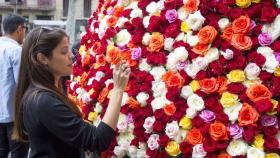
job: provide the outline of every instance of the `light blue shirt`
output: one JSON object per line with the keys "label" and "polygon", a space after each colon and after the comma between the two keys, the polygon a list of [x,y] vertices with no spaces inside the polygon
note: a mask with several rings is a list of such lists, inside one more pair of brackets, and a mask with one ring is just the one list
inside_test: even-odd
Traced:
{"label": "light blue shirt", "polygon": [[8,37],[1,37],[0,40],[0,123],[6,123],[13,122],[14,120],[14,95],[16,87],[18,76],[20,64],[21,52],[22,49],[20,45],[14,40]]}

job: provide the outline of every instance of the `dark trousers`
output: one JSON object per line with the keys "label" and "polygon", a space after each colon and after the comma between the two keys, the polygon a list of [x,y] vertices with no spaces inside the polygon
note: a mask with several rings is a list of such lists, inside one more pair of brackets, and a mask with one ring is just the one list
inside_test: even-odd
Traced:
{"label": "dark trousers", "polygon": [[0,123],[0,158],[7,158],[10,151],[11,153],[11,158],[26,158],[28,153],[28,144],[15,141],[11,139],[13,127],[13,123]]}

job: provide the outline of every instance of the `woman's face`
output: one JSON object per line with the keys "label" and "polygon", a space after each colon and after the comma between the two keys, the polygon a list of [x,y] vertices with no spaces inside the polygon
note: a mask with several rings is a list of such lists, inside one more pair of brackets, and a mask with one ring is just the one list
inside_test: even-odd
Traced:
{"label": "woman's face", "polygon": [[53,51],[52,54],[52,55],[48,60],[48,66],[55,77],[68,76],[72,73],[72,58],[71,60],[72,54],[69,47],[69,39],[66,37],[65,36],[62,40]]}

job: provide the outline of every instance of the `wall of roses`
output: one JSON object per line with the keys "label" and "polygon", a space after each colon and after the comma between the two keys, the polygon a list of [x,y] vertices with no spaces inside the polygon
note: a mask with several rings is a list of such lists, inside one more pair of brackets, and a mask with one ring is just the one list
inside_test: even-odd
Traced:
{"label": "wall of roses", "polygon": [[122,157],[126,156],[134,158],[157,157],[227,158],[235,157],[264,158],[280,158],[279,144],[280,140],[279,124],[280,113],[280,37],[280,0],[100,0],[98,8],[92,15],[88,22],[89,26],[86,33],[82,38],[78,56],[74,65],[73,78],[69,84],[69,97],[80,107],[85,119],[96,125],[100,122],[107,107],[113,85],[112,72],[113,66],[122,60],[127,62],[133,71],[123,96],[121,112],[118,122],[116,136],[110,147],[106,152],[102,153],[102,157]]}

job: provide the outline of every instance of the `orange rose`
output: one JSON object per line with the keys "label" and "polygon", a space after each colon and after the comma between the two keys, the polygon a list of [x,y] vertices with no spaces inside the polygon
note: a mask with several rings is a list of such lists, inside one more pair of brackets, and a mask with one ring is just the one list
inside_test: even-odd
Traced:
{"label": "orange rose", "polygon": [[92,48],[95,53],[98,52],[99,48],[101,47],[101,43],[99,42],[94,42]]}
{"label": "orange rose", "polygon": [[112,16],[108,18],[106,22],[107,26],[110,27],[114,27],[117,21],[117,18],[114,16]]}
{"label": "orange rose", "polygon": [[124,9],[124,7],[122,6],[118,6],[120,5],[116,6],[114,12],[114,16],[119,17],[121,16]]}
{"label": "orange rose", "polygon": [[92,57],[88,54],[87,54],[83,56],[82,61],[82,67],[84,67],[90,64],[91,58]]}
{"label": "orange rose", "polygon": [[219,154],[217,158],[232,158],[232,156],[231,156],[227,153],[222,153],[220,154]]}
{"label": "orange rose", "polygon": [[244,34],[248,32],[250,27],[250,18],[247,16],[240,16],[240,17],[234,20],[232,24],[232,27],[233,33],[238,34]]}
{"label": "orange rose", "polygon": [[104,101],[107,96],[109,92],[109,89],[105,87],[106,88],[103,88],[99,95],[98,100],[99,103],[105,102]]}
{"label": "orange rose", "polygon": [[186,4],[184,6],[186,12],[189,13],[193,13],[198,10],[198,8],[200,1],[198,0],[188,0]]}
{"label": "orange rose", "polygon": [[212,42],[215,38],[217,36],[217,32],[215,28],[212,26],[208,26],[210,25],[203,27],[200,31],[199,29],[198,36],[200,45],[201,44],[207,44],[212,43]]}
{"label": "orange rose", "polygon": [[226,92],[227,86],[227,78],[225,77],[219,77],[215,80],[217,80],[217,84],[220,85],[217,87],[219,87],[217,91],[220,93],[224,92],[225,90]]}
{"label": "orange rose", "polygon": [[229,42],[231,41],[233,33],[232,26],[231,24],[230,26],[229,26],[224,29],[221,37],[225,40]]}
{"label": "orange rose", "polygon": [[150,39],[148,46],[148,51],[153,52],[159,52],[164,45],[164,38],[162,34],[158,32],[153,32]]}
{"label": "orange rose", "polygon": [[175,105],[173,104],[175,103],[169,103],[171,104],[167,104],[164,108],[164,112],[167,116],[171,116],[175,113],[176,109]]}
{"label": "orange rose", "polygon": [[168,88],[169,87],[176,87],[180,88],[182,87],[184,83],[184,79],[179,73],[175,73],[171,71],[169,71],[165,74],[164,74],[163,78],[163,82],[164,80]]}
{"label": "orange rose", "polygon": [[187,136],[186,138],[189,143],[193,145],[200,144],[202,143],[203,137],[203,136],[200,130],[195,128],[194,128],[192,129],[191,129],[187,135]]}
{"label": "orange rose", "polygon": [[99,55],[95,58],[97,59],[95,64],[99,65],[97,66],[102,66],[106,64],[105,56],[102,54],[100,55]]}
{"label": "orange rose", "polygon": [[217,81],[216,79],[212,77],[213,78],[207,78],[199,81],[199,84],[202,90],[203,91],[209,94],[210,93],[211,93],[215,92],[218,88],[219,84],[218,86]]}
{"label": "orange rose", "polygon": [[228,140],[228,135],[226,126],[222,123],[216,122],[214,123],[213,123],[210,125],[209,132],[212,139],[216,141],[219,140]]}
{"label": "orange rose", "polygon": [[252,41],[250,37],[249,36],[245,36],[242,34],[233,34],[231,42],[231,46],[232,45],[237,49],[242,51],[251,49],[252,45]]}
{"label": "orange rose", "polygon": [[117,64],[120,60],[120,52],[119,48],[112,46],[108,46],[107,49],[106,58],[109,63],[113,64]]}
{"label": "orange rose", "polygon": [[267,87],[261,84],[256,84],[251,86],[247,89],[246,93],[247,95],[250,99],[251,100],[254,102],[255,102],[262,99],[270,99],[272,96],[272,94]]}
{"label": "orange rose", "polygon": [[139,108],[140,106],[139,102],[133,98],[131,96],[128,101],[128,104],[130,108],[135,109]]}
{"label": "orange rose", "polygon": [[209,46],[208,44],[202,44],[198,43],[192,50],[193,52],[200,55],[204,55],[208,52]]}
{"label": "orange rose", "polygon": [[80,83],[81,87],[84,87],[85,86],[87,82],[88,74],[85,72],[84,71],[80,79]]}
{"label": "orange rose", "polygon": [[256,109],[251,106],[247,103],[243,103],[243,105],[240,111],[239,110],[238,121],[240,126],[252,125],[253,123],[254,125],[255,121],[256,123],[259,117],[259,113],[256,110]]}

